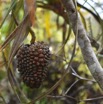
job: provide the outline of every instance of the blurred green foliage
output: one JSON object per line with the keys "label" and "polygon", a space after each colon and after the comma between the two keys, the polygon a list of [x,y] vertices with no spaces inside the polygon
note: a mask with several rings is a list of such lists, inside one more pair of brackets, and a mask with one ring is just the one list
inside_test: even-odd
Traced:
{"label": "blurred green foliage", "polygon": [[[12,44],[13,40],[3,51],[4,52],[0,52],[0,104],[27,104],[28,101],[31,101],[52,87],[62,76],[67,67],[72,55],[73,51],[75,37],[69,25],[66,21],[67,17],[63,14],[64,10],[60,3],[60,0],[37,0],[36,22],[36,25],[32,28],[35,33],[36,39],[36,41],[43,41],[47,42],[50,46],[51,53],[53,54],[51,63],[50,63],[47,77],[39,89],[31,89],[29,88],[25,85],[24,84],[19,77],[19,74],[16,69],[16,61],[14,57],[14,59],[11,66],[10,67],[14,73],[15,77],[17,80],[16,84],[20,87],[21,93],[16,85],[15,88],[15,92],[10,85],[9,80],[7,76],[7,64],[10,51]],[[79,47],[77,43],[74,57],[72,61],[71,65],[73,69],[68,73],[60,85],[51,93],[42,99],[37,101],[35,104],[89,104],[103,104],[103,100],[99,99],[97,100],[88,101],[88,98],[95,98],[101,96],[102,96],[102,92],[96,82],[92,81],[93,79],[83,59],[80,48]],[[23,20],[24,14],[23,4],[23,0],[0,0],[0,46],[2,45],[6,38],[16,27],[17,26],[14,19],[19,23]],[[102,23],[103,23],[103,19],[96,13],[94,13],[94,10],[87,8],[86,10],[83,5],[78,5],[78,12],[80,13],[80,17],[82,21],[85,28],[89,34],[89,37],[94,50],[102,66],[103,66],[103,62],[102,58],[103,50],[102,42],[103,36],[103,27]],[[25,43],[30,43],[32,37],[30,32],[24,42]],[[67,90],[68,88],[68,91],[64,97],[64,95]],[[19,97],[18,97],[14,94],[16,92]],[[21,98],[20,99],[21,102],[18,101],[18,98]],[[74,84],[75,80],[76,81],[78,82]],[[98,21],[98,16],[99,16],[99,20]],[[93,12],[95,16],[92,14]],[[76,75],[74,74],[76,71]],[[95,7],[94,8],[96,11]],[[89,12],[88,9],[90,10]]]}

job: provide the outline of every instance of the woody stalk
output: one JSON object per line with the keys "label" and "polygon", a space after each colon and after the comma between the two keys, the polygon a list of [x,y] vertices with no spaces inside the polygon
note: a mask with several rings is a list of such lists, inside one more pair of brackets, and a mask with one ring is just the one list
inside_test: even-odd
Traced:
{"label": "woody stalk", "polygon": [[68,15],[68,17],[69,23],[72,28],[75,35],[76,37],[77,35],[77,39],[79,46],[80,46],[83,57],[88,67],[88,68],[90,71],[92,75],[96,81],[99,85],[102,90],[103,90],[103,70],[93,50],[89,39],[88,39],[86,30],[85,30],[81,21],[78,15],[77,14],[76,6],[75,6],[73,1],[76,1],[74,0],[61,0],[62,3],[64,7],[65,8]]}

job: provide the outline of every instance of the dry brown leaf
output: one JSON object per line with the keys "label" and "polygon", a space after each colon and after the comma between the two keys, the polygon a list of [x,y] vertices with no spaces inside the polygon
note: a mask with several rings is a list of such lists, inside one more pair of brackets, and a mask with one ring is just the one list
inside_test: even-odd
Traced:
{"label": "dry brown leaf", "polygon": [[1,51],[14,39],[16,35],[19,35],[17,34],[21,31],[19,30],[22,30],[22,28],[27,26],[28,25],[30,24],[27,24],[28,20],[28,18],[27,20],[28,16],[26,16],[22,23],[19,25],[17,27],[7,38],[4,43],[0,46],[0,51]]}
{"label": "dry brown leaf", "polygon": [[[27,31],[29,26],[30,26],[29,20],[28,17],[28,15],[24,20],[19,26],[19,28],[15,34],[16,34],[12,47],[9,57],[8,65],[9,63],[10,65],[10,61],[11,62],[19,47],[22,43],[23,41],[26,37],[28,33]],[[26,34],[26,32],[27,32],[27,33]]]}
{"label": "dry brown leaf", "polygon": [[25,15],[29,15],[29,19],[31,23],[31,25],[35,25],[35,18],[36,20],[35,16],[36,12],[35,14],[36,10],[36,0],[24,0],[24,5],[25,9],[24,7],[25,11]]}
{"label": "dry brown leaf", "polygon": [[13,60],[12,59],[14,56],[19,47],[25,38],[26,38],[27,34],[26,32],[28,27],[29,27],[35,23],[35,18],[36,4],[36,0],[26,0],[24,1],[25,11],[25,17],[21,24],[19,25],[18,26],[7,38],[6,40],[0,48],[0,52],[2,50],[14,39],[14,40],[11,51],[9,56],[9,60],[8,63],[11,64],[9,63]]}

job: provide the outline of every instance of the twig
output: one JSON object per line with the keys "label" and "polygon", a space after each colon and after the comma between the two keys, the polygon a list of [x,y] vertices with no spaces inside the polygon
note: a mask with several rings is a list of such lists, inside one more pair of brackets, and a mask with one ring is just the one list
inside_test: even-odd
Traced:
{"label": "twig", "polygon": [[103,96],[99,97],[93,98],[89,98],[84,100],[79,100],[79,102],[87,102],[100,100],[102,99],[103,101]]}
{"label": "twig", "polygon": [[13,12],[12,10],[12,16],[16,25],[17,25],[18,27],[19,23],[15,17],[14,13]]}
{"label": "twig", "polygon": [[30,29],[29,27],[29,31],[31,34],[32,38],[31,39],[31,43],[34,43],[36,39],[36,37],[34,32],[31,27]]}
{"label": "twig", "polygon": [[74,69],[70,66],[71,70],[74,72],[71,74],[81,80],[90,81],[97,83],[95,82],[97,81],[90,79],[84,78],[78,75]]}
{"label": "twig", "polygon": [[3,59],[5,63],[5,69],[6,67],[8,77],[11,87],[13,90],[19,102],[21,102],[21,100],[16,90],[15,91],[15,86],[14,86],[16,82],[15,81],[13,74],[11,71],[10,67],[8,67],[8,64],[6,62],[6,58],[4,52],[2,52]]}
{"label": "twig", "polygon": [[76,84],[81,80],[79,79],[75,81],[67,90],[64,94],[64,95],[68,95],[67,94],[75,84]]}
{"label": "twig", "polygon": [[48,98],[60,99],[61,98],[67,98],[75,102],[76,102],[78,101],[74,98],[70,96],[65,95],[57,96],[47,95]]}
{"label": "twig", "polygon": [[55,95],[57,96],[47,95],[48,98],[58,99],[63,98],[67,98],[74,101],[79,103],[80,102],[89,102],[93,101],[102,100],[103,98],[103,96],[94,98],[90,98],[83,100],[77,100],[77,99],[67,95],[63,95],[59,96]]}

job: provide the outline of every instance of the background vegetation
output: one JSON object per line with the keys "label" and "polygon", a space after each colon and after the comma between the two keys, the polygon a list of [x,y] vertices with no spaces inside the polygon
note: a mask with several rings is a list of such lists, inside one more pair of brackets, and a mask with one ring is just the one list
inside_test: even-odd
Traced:
{"label": "background vegetation", "polygon": [[[84,60],[83,59],[80,48],[79,48],[78,44],[74,44],[75,42],[75,37],[69,25],[68,21],[64,12],[64,9],[60,1],[61,0],[37,0],[36,21],[36,25],[32,28],[32,32],[35,32],[36,40],[37,41],[43,41],[47,42],[50,46],[50,48],[52,55],[52,59],[49,68],[47,77],[39,89],[31,89],[26,86],[21,80],[18,72],[16,69],[16,60],[14,56],[13,60],[9,68],[8,67],[9,56],[12,45],[14,40],[11,41],[1,53],[0,51],[0,104],[33,104],[34,101],[35,103],[36,104],[77,104],[77,102],[80,104],[103,104],[103,101],[102,92],[98,85],[94,80],[86,65]],[[90,0],[93,4],[89,4],[88,0],[84,0],[82,5],[78,1],[77,3],[77,9],[80,15],[80,17],[87,32],[88,32],[88,36],[91,41],[92,46],[102,66],[103,66],[102,53],[103,55],[103,17],[99,11],[100,11],[103,12],[103,3],[99,0]],[[24,9],[23,0],[0,0],[0,48],[6,39],[22,21],[24,17]],[[72,56],[74,60],[72,60],[70,65],[70,69],[65,77],[62,82],[58,84],[58,82],[62,77],[65,70],[68,70],[68,65],[71,59]],[[30,31],[27,37],[24,41],[23,43],[30,43],[30,42],[32,38]],[[14,77],[9,73],[8,74],[8,70],[12,70]],[[55,84],[58,85],[53,91],[52,90],[55,86]],[[50,92],[52,93],[46,93],[45,95],[45,92]],[[90,6],[84,6],[88,4]],[[74,52],[75,50],[75,54],[73,54]]]}

